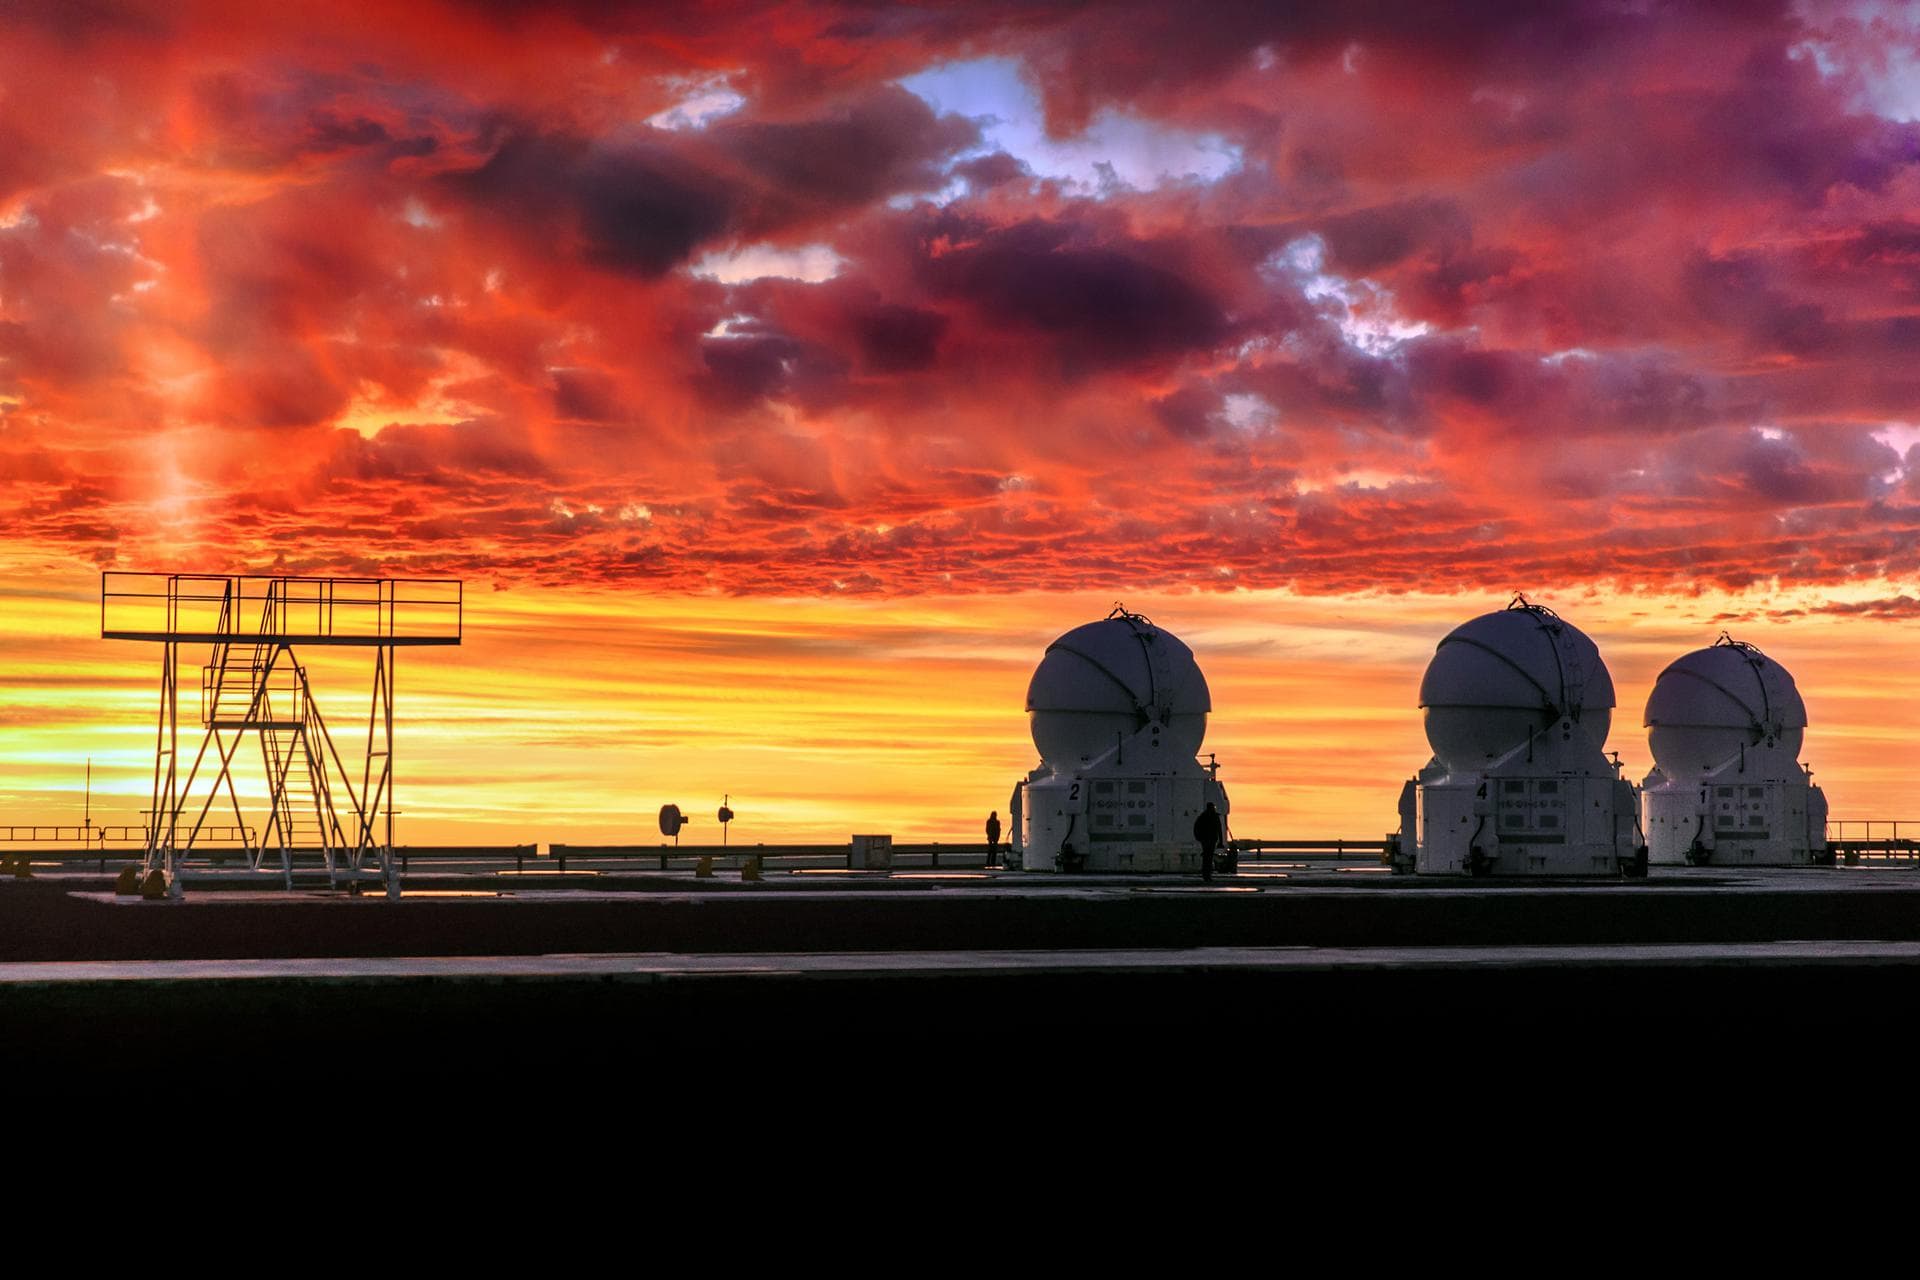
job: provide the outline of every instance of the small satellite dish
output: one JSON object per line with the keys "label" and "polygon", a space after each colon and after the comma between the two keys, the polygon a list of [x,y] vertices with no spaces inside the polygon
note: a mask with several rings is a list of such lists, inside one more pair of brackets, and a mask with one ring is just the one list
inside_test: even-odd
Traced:
{"label": "small satellite dish", "polygon": [[682,827],[689,821],[681,812],[677,804],[666,804],[659,810],[659,827],[661,834],[677,838]]}
{"label": "small satellite dish", "polygon": [[723,803],[717,812],[717,820],[722,825],[723,841],[723,847],[727,842],[728,825],[735,817],[734,811],[730,807],[730,795],[723,797]]}

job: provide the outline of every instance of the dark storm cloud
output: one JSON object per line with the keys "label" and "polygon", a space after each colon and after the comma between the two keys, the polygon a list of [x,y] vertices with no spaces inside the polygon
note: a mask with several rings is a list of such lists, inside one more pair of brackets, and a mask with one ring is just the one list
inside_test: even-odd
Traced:
{"label": "dark storm cloud", "polygon": [[1154,356],[1207,349],[1227,338],[1231,324],[1217,299],[1177,272],[1106,244],[1077,242],[1072,227],[1033,221],[993,230],[926,257],[919,270],[931,294],[972,304],[986,327],[1030,330],[1053,340],[1074,365],[1120,364]]}
{"label": "dark storm cloud", "polygon": [[513,128],[479,167],[447,176],[447,186],[484,215],[512,218],[528,236],[573,239],[583,260],[598,267],[651,280],[688,261],[701,248],[729,238],[790,234],[896,193],[936,185],[948,157],[977,138],[975,126],[954,116],[937,117],[921,99],[888,86],[799,121],[722,123],[694,136],[647,128],[620,140]]}
{"label": "dark storm cloud", "polygon": [[898,193],[924,191],[939,185],[947,158],[978,141],[977,126],[957,116],[937,116],[922,99],[896,86],[876,88],[817,116],[804,120],[723,122],[711,128],[713,144],[751,175],[754,185],[747,222],[754,233],[776,233],[800,222],[857,208]]}
{"label": "dark storm cloud", "polygon": [[1211,388],[1195,387],[1184,387],[1151,403],[1155,419],[1170,432],[1178,436],[1197,437],[1206,434],[1212,419],[1222,408],[1222,397]]}
{"label": "dark storm cloud", "polygon": [[984,190],[1032,177],[1031,171],[1023,162],[1003,151],[997,151],[972,159],[955,166],[954,173],[976,190]]}
{"label": "dark storm cloud", "polygon": [[318,111],[309,117],[309,137],[314,150],[332,150],[374,146],[391,140],[388,130],[379,122],[363,116],[344,118],[330,111]]}
{"label": "dark storm cloud", "polygon": [[400,424],[386,429],[370,440],[349,432],[337,433],[320,474],[332,482],[348,481],[371,482],[396,481],[440,487],[456,487],[479,476],[537,480],[550,473],[546,463],[530,448],[522,433],[511,425],[496,421],[482,421],[445,426]]}
{"label": "dark storm cloud", "polygon": [[607,148],[581,136],[521,134],[509,137],[480,168],[448,179],[456,191],[487,214],[513,217],[530,234],[574,239],[579,256],[596,267],[654,279],[687,260],[699,246],[726,233],[734,217],[740,192],[661,141],[650,140]]}
{"label": "dark storm cloud", "polygon": [[556,369],[553,373],[553,402],[556,416],[562,419],[591,423],[611,423],[631,418],[631,411],[622,398],[620,380],[604,371],[579,369]]}
{"label": "dark storm cloud", "polygon": [[1328,248],[1330,264],[1345,275],[1371,275],[1414,254],[1453,250],[1468,243],[1472,237],[1471,224],[1463,208],[1455,201],[1429,199],[1368,208],[1328,218],[1316,224]]}
{"label": "dark storm cloud", "polygon": [[887,373],[911,372],[931,368],[937,358],[939,340],[948,327],[949,318],[940,312],[900,305],[883,305],[857,313],[852,319],[865,366],[872,371]]}
{"label": "dark storm cloud", "polygon": [[131,38],[154,43],[163,40],[174,31],[162,8],[132,0],[10,0],[0,8],[0,17],[10,24],[43,29],[69,47],[79,47],[106,39]]}

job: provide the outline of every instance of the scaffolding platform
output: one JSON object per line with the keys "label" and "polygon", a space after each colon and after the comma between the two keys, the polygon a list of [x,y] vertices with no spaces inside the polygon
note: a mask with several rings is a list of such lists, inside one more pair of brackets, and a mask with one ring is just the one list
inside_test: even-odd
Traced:
{"label": "scaffolding platform", "polygon": [[192,574],[104,571],[101,592],[101,635],[103,639],[222,645],[448,646],[461,644],[464,584],[456,579],[364,578]]}
{"label": "scaffolding platform", "polygon": [[[234,819],[226,831],[242,833],[254,869],[264,871],[272,858],[291,887],[296,854],[318,851],[331,885],[376,867],[393,895],[399,892],[393,837],[395,651],[402,647],[459,645],[462,639],[463,584],[455,579],[334,577],[105,571],[101,578],[101,637],[162,645],[151,826],[147,829],[144,874],[163,876],[168,895],[179,895],[178,864],[224,830],[208,822],[217,804]],[[296,649],[343,646],[374,650],[365,749],[353,770],[327,727]],[[178,696],[182,646],[208,646],[200,671],[200,741],[190,760],[182,748]],[[249,738],[258,744],[268,797],[267,819],[255,839],[233,777],[240,745]]]}

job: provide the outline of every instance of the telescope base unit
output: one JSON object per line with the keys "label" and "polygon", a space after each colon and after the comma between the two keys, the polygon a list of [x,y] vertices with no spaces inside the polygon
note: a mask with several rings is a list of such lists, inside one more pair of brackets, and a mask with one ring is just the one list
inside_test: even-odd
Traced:
{"label": "telescope base unit", "polygon": [[1635,860],[1635,796],[1632,784],[1607,775],[1469,774],[1408,783],[1403,801],[1403,826],[1410,826],[1414,847],[1413,869],[1418,875],[1613,876],[1625,873]]}
{"label": "telescope base unit", "polygon": [[1015,864],[1026,871],[1200,873],[1200,853],[1192,828],[1208,802],[1215,804],[1224,824],[1230,807],[1224,787],[1198,762],[1170,760],[1143,740],[1071,772],[1038,768],[1017,787],[1013,798]]}
{"label": "telescope base unit", "polygon": [[1710,778],[1706,782],[1651,782],[1644,791],[1649,862],[1658,865],[1772,866],[1820,865],[1825,861],[1827,808],[1823,792],[1802,778],[1770,781],[1745,778],[1730,782]]}

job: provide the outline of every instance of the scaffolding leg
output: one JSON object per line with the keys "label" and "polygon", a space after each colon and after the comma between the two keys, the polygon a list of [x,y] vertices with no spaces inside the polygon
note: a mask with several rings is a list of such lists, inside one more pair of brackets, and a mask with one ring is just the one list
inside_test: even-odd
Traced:
{"label": "scaffolding leg", "polygon": [[178,740],[176,679],[178,655],[178,643],[168,642],[163,647],[160,700],[158,717],[156,755],[147,845],[142,863],[143,873],[162,869],[171,877],[170,848],[175,836],[179,806],[177,761]]}

